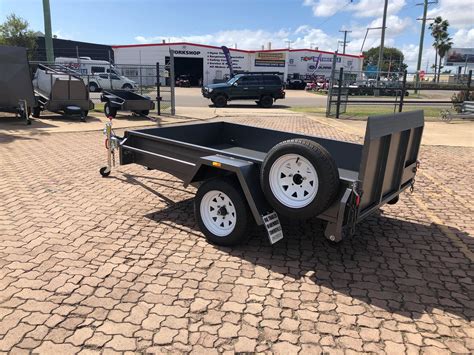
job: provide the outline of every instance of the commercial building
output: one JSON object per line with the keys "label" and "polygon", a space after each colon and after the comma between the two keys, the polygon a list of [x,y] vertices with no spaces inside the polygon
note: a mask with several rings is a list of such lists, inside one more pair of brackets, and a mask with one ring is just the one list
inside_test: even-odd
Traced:
{"label": "commercial building", "polygon": [[[107,45],[85,42],[55,38],[53,38],[53,43],[54,57],[66,57],[70,58],[85,57],[89,57],[98,60],[113,60],[113,52],[111,46]],[[33,54],[33,60],[42,61],[46,61],[45,39],[43,33],[38,33],[38,36],[36,40],[36,45],[37,47]]]}
{"label": "commercial building", "polygon": [[[229,69],[223,52],[220,47],[191,43],[181,42],[179,43],[140,44],[112,46],[114,53],[115,63],[127,68],[128,73],[123,74],[129,77],[133,77],[134,65],[147,65],[154,66],[158,63],[163,64],[169,63],[170,50],[174,50],[175,64],[175,76],[186,75],[190,77],[192,85],[207,84],[221,82],[229,76]],[[236,71],[253,71],[276,72],[280,73],[284,79],[295,78],[311,79],[315,77],[325,78],[330,76],[332,68],[334,53],[310,49],[277,49],[255,50],[230,49],[233,67]],[[336,71],[341,67],[348,71],[362,71],[363,57],[359,55],[337,54],[336,59]]]}

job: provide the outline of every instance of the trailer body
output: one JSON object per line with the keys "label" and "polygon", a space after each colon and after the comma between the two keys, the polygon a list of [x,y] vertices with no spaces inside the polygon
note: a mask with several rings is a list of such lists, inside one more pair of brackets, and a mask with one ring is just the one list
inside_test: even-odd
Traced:
{"label": "trailer body", "polygon": [[106,106],[104,110],[107,116],[115,117],[116,111],[131,111],[135,113],[140,114],[148,115],[149,111],[154,109],[155,106],[153,101],[148,97],[139,94],[129,90],[103,90],[101,97],[101,101],[105,103]]}
{"label": "trailer body", "polygon": [[325,236],[333,242],[341,241],[344,235],[353,233],[356,224],[387,202],[396,200],[400,193],[414,184],[418,164],[417,160],[424,124],[423,110],[403,113],[369,117],[363,145],[324,138],[223,122],[202,123],[127,131],[118,144],[120,152],[120,165],[137,164],[169,173],[182,180],[185,185],[198,185],[204,181],[233,174],[238,180],[257,225],[264,225],[264,217],[272,213],[272,209],[268,203],[260,186],[259,178],[261,167],[266,155],[272,147],[281,142],[296,138],[302,138],[314,141],[324,147],[332,156],[336,162],[340,178],[338,195],[333,204],[316,217],[327,222]]}
{"label": "trailer body", "polygon": [[89,96],[89,92],[80,75],[69,68],[57,64],[47,66],[40,63],[36,70],[33,82],[35,93],[38,97],[39,107],[34,110],[34,116],[39,117],[39,110],[46,110],[66,114],[79,114],[84,121],[89,111],[95,107]]}
{"label": "trailer body", "polygon": [[26,48],[10,46],[0,46],[0,111],[19,113],[29,124],[29,113],[36,105],[36,101],[33,89]]}

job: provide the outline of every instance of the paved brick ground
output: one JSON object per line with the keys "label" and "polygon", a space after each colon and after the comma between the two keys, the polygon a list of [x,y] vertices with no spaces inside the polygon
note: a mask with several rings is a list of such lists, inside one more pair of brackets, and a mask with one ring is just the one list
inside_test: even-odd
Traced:
{"label": "paved brick ground", "polygon": [[[119,167],[109,179],[99,178],[98,171],[105,157],[101,132],[39,135],[0,135],[0,352],[25,353],[32,351],[47,354],[114,352],[185,353],[260,352],[294,354],[358,352],[415,353],[468,353],[474,351],[473,254],[474,213],[472,208],[474,148],[423,147],[422,166],[414,195],[404,194],[400,202],[361,224],[355,237],[336,247],[327,245],[318,222],[285,226],[285,241],[270,247],[262,231],[256,231],[247,245],[236,249],[220,248],[207,244],[195,225],[192,213],[193,188],[184,189],[177,179],[163,173],[147,171],[137,166]],[[315,133],[340,139],[356,140],[361,139],[301,117],[247,119],[243,117],[238,121],[269,127]]]}

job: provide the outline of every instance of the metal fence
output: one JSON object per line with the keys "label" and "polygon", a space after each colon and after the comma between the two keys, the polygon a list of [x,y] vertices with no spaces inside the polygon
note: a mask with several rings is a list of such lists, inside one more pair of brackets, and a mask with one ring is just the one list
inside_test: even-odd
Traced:
{"label": "metal fence", "polygon": [[358,71],[346,71],[342,68],[339,70],[333,70],[329,81],[327,105],[326,110],[326,116],[339,118],[342,114],[346,113],[349,106],[356,105],[388,106],[393,108],[393,112],[402,112],[405,106],[430,106],[449,107],[453,105],[452,100],[442,99],[425,99],[418,97],[415,99],[410,99],[411,94],[423,91],[451,91],[455,92],[472,90],[472,70],[469,74],[460,76],[449,82],[416,81],[416,75],[407,73],[407,71],[401,72],[374,72],[370,73]]}

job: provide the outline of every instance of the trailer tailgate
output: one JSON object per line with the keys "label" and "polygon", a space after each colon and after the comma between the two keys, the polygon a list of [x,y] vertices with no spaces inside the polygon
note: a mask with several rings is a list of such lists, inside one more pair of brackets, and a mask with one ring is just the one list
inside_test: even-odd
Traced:
{"label": "trailer tailgate", "polygon": [[359,218],[363,218],[374,209],[397,196],[402,191],[413,183],[416,173],[418,156],[424,124],[424,115],[422,110],[370,117],[368,119],[359,174],[359,180],[361,184],[362,195],[359,210]]}

